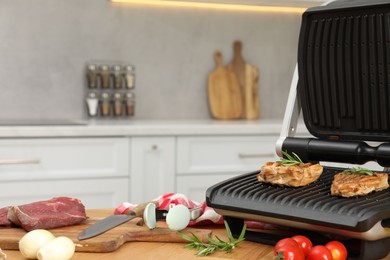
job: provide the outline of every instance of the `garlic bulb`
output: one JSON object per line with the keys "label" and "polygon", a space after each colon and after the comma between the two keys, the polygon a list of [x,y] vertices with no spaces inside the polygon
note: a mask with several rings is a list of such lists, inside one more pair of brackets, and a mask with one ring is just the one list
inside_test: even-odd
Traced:
{"label": "garlic bulb", "polygon": [[37,253],[40,248],[44,245],[55,239],[55,236],[49,231],[42,229],[37,229],[29,232],[24,235],[19,241],[19,249],[22,255],[27,258],[30,259],[37,259]]}
{"label": "garlic bulb", "polygon": [[177,231],[184,230],[182,229],[186,228],[190,221],[191,215],[189,210],[186,206],[182,205],[178,205],[169,209],[168,213],[166,217],[166,222],[169,228],[169,229]]}
{"label": "garlic bulb", "polygon": [[67,260],[71,259],[75,251],[75,245],[73,241],[69,238],[64,236],[59,236],[42,247],[38,250],[37,256],[39,260]]}

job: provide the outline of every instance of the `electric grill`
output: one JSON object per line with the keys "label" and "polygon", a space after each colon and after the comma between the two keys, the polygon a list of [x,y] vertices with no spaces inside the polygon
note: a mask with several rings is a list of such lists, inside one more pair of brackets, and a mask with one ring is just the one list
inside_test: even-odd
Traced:
{"label": "electric grill", "polygon": [[[298,47],[298,63],[292,82],[280,137],[276,144],[276,153],[282,157],[281,151],[295,152],[303,161],[324,163],[329,162],[343,163],[338,167],[325,166],[321,177],[314,183],[300,188],[281,187],[259,182],[256,177],[259,171],[248,173],[219,183],[209,188],[206,193],[206,203],[227,220],[234,235],[238,236],[243,226],[245,220],[254,220],[276,225],[275,229],[258,231],[248,230],[245,239],[273,245],[281,238],[303,233],[315,242],[323,244],[332,239],[342,240],[349,250],[349,259],[381,259],[390,253],[390,190],[375,192],[363,197],[347,198],[330,196],[330,188],[334,174],[344,170],[351,165],[360,165],[370,161],[376,161],[378,165],[385,167],[384,172],[390,164],[390,0],[338,0],[321,6],[308,9],[303,15]],[[294,136],[301,111],[307,129],[314,136],[310,138],[298,138]]]}

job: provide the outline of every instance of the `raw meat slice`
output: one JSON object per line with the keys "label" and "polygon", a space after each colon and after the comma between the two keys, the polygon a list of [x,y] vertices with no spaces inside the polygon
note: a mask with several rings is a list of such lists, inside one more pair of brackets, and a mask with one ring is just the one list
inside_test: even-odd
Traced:
{"label": "raw meat slice", "polygon": [[80,223],[86,219],[87,219],[85,208],[81,201],[75,198],[62,197],[58,197],[50,200],[36,202],[18,206],[12,206],[8,211],[8,219],[13,223],[22,227],[24,230],[29,231],[36,229],[49,229],[59,227],[72,225]]}
{"label": "raw meat slice", "polygon": [[8,211],[10,207],[3,207],[5,208],[0,208],[0,226],[10,226],[12,224],[8,219],[7,217]]}

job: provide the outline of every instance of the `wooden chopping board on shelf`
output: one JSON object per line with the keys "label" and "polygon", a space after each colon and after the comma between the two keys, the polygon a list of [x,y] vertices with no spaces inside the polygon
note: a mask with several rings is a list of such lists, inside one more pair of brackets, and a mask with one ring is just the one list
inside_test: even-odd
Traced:
{"label": "wooden chopping board on shelf", "polygon": [[234,55],[232,61],[227,65],[227,69],[233,72],[236,77],[239,84],[242,97],[242,111],[241,118],[246,119],[256,119],[260,117],[259,92],[258,93],[259,75],[259,70],[254,66],[250,64],[246,63],[242,56],[242,41],[236,41],[233,43],[233,47]]}
{"label": "wooden chopping board on shelf", "polygon": [[[80,232],[90,225],[101,219],[89,219],[82,223],[82,224],[48,230],[56,236],[67,236],[75,242],[77,252],[113,252],[127,242],[170,242],[185,243],[187,242],[178,235],[176,231],[173,231],[166,227],[165,222],[159,222],[157,228],[150,230],[145,225],[141,226],[137,226],[136,223],[139,219],[135,219],[114,228],[98,236],[88,239],[80,241],[77,238]],[[4,250],[19,250],[18,243],[25,233],[27,232],[20,228],[10,227],[0,227],[0,248]],[[206,241],[206,236],[211,236],[211,231],[204,229],[186,228],[182,233],[189,235],[189,230]]]}
{"label": "wooden chopping board on shelf", "polygon": [[214,58],[216,63],[216,69],[209,74],[208,81],[208,92],[209,106],[213,117],[219,119],[237,119],[241,117],[242,109],[242,100],[240,88],[239,84],[235,75],[231,70],[227,69],[223,66],[222,55],[219,51],[214,54]]}

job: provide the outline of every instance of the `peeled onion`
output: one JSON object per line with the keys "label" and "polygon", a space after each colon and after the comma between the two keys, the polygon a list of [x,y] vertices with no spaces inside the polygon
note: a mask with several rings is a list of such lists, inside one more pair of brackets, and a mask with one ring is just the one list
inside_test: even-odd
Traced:
{"label": "peeled onion", "polygon": [[185,228],[186,228],[190,221],[191,215],[189,210],[186,206],[182,205],[178,205],[169,209],[168,213],[166,217],[166,222],[168,226],[171,230],[179,231],[184,229]]}
{"label": "peeled onion", "polygon": [[67,260],[71,259],[75,251],[75,245],[73,241],[69,238],[64,236],[59,236],[42,247],[38,250],[37,256],[39,260]]}
{"label": "peeled onion", "polygon": [[55,236],[49,231],[42,229],[37,229],[29,232],[24,235],[19,241],[19,249],[22,255],[27,258],[30,259],[37,259],[37,253],[40,248],[51,241],[55,239]]}

